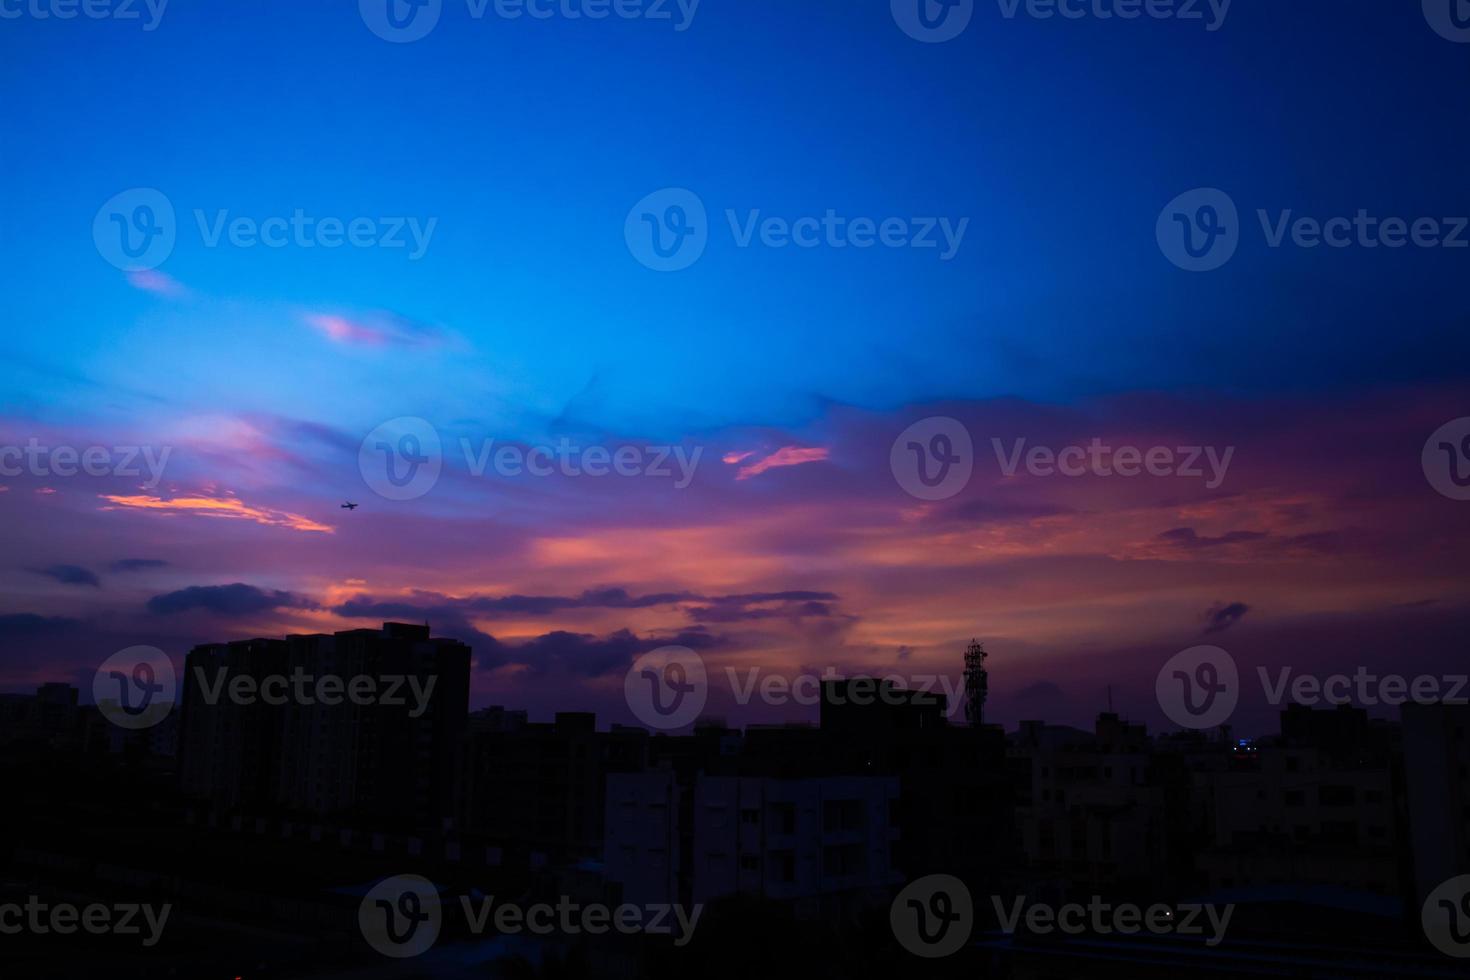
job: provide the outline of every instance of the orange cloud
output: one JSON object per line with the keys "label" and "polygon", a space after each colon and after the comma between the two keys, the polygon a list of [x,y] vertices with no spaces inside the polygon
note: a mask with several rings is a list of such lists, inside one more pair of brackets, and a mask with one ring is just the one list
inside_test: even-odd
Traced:
{"label": "orange cloud", "polygon": [[160,497],[144,495],[100,495],[111,505],[101,509],[112,510],[120,508],[160,512],[168,516],[182,514],[252,521],[265,526],[280,527],[303,532],[334,533],[335,528],[292,513],[248,505],[236,497],[178,497],[166,500]]}

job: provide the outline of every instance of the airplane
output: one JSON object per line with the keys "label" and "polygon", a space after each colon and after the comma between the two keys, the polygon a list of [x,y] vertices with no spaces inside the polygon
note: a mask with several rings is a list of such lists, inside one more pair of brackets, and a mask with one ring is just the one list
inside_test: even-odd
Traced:
{"label": "airplane", "polygon": [[341,509],[355,510],[359,505],[353,502],[346,502],[341,505]]}

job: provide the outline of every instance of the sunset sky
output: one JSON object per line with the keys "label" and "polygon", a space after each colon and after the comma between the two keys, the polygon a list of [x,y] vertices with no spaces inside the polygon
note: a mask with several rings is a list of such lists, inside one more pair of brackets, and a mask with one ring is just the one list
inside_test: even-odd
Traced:
{"label": "sunset sky", "polygon": [[[1430,31],[1417,3],[1237,3],[1218,32],[1186,23],[1011,19],[982,2],[967,33],[945,44],[920,44],[897,29],[886,3],[704,2],[686,31],[648,20],[476,20],[452,2],[426,39],[393,45],[373,35],[352,5],[270,4],[224,31],[208,4],[172,4],[155,31],[109,21],[0,21],[4,89],[0,253],[7,273],[0,347],[0,446],[146,447],[139,476],[0,475],[0,691],[64,679],[89,692],[97,663],[134,643],[182,657],[194,643],[424,620],[475,647],[474,705],[598,711],[603,721],[632,722],[621,688],[630,659],[666,642],[695,647],[713,668],[955,674],[972,635],[991,650],[991,716],[1086,724],[1106,702],[1156,729],[1154,674],[1179,649],[1214,642],[1254,667],[1463,672],[1470,503],[1436,493],[1420,463],[1430,433],[1470,411],[1470,249],[1270,248],[1256,212],[1444,219],[1470,214],[1465,113],[1442,95],[1470,82],[1470,50]],[[960,249],[739,247],[727,213],[969,220]],[[1223,477],[1008,475],[992,443],[1060,448],[1091,443],[1232,451]],[[475,475],[459,447],[679,447],[692,477]],[[316,218],[433,221],[424,249],[208,244],[204,223],[300,212]],[[1241,250],[1222,270],[1192,274],[1170,265],[1153,237],[1161,207],[1196,186],[1226,189],[1242,216]],[[623,238],[630,207],[660,188],[689,188],[709,210],[709,249],[689,269],[661,273],[642,266]],[[959,420],[974,439],[974,476],[959,495],[931,503],[904,492],[889,463],[904,428],[936,415]],[[374,427],[401,416],[426,419],[446,447],[437,485],[413,500],[386,500],[363,480],[358,452]],[[176,209],[177,245],[157,268],[124,271],[98,253],[92,224],[104,202],[132,188],[157,188]],[[815,719],[805,707],[731,706],[718,685],[710,708],[738,722]],[[1415,72],[1362,71],[1389,51],[1416,51]],[[1251,705],[1239,724],[1269,731],[1269,713]]]}

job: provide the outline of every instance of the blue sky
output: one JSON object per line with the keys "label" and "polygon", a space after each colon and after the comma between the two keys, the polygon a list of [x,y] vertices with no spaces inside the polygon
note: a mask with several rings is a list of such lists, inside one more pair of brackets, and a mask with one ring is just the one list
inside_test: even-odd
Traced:
{"label": "blue sky", "polygon": [[[173,354],[207,334],[263,374],[283,367],[257,339],[294,308],[387,310],[467,336],[480,366],[549,410],[591,387],[602,411],[641,426],[672,415],[696,424],[803,422],[828,399],[880,407],[940,396],[1006,395],[1061,401],[1103,391],[1184,387],[1275,391],[1459,376],[1464,352],[1464,253],[1268,250],[1257,232],[1218,276],[1185,275],[1161,259],[1150,232],[1162,203],[1191,186],[1224,187],[1251,219],[1257,207],[1325,216],[1365,209],[1408,216],[1470,213],[1464,182],[1466,49],[1434,35],[1412,4],[1236,2],[1218,32],[1187,22],[1005,19],[998,4],[980,3],[969,31],[948,44],[919,44],[897,30],[884,4],[702,3],[686,32],[665,22],[471,19],[464,4],[449,2],[437,30],[417,44],[387,45],[350,9],[274,2],[248,16],[175,0],[154,32],[116,21],[6,21],[6,88],[30,94],[6,105],[4,259],[25,289],[10,296],[8,392],[23,403],[39,382],[23,365],[83,365],[95,379],[167,390],[181,377]],[[159,187],[178,208],[184,233],[163,271],[212,301],[207,319],[160,316],[97,255],[85,230],[102,200],[130,186]],[[194,208],[210,214],[437,217],[431,249],[417,262],[390,250],[205,249],[192,229]],[[745,214],[969,217],[963,249],[948,263],[926,250],[737,249],[726,227],[726,208]],[[679,275],[652,274],[631,261],[620,232],[631,203],[666,185],[693,188],[709,207],[715,238],[701,263]],[[462,412],[489,413],[497,392],[467,384]],[[307,413],[329,411],[325,393],[276,391]],[[201,376],[192,382],[225,402],[246,397]]]}
{"label": "blue sky", "polygon": [[[177,655],[198,641],[362,625],[356,610],[416,602],[469,613],[445,626],[524,668],[557,637],[618,655],[693,627],[730,662],[950,665],[973,634],[1011,655],[1010,687],[1041,699],[998,710],[1088,714],[1109,682],[1127,707],[1150,718],[1155,662],[1199,639],[1210,609],[1245,609],[1225,625],[1244,662],[1278,662],[1307,637],[1318,651],[1359,644],[1367,663],[1397,634],[1428,658],[1457,656],[1466,618],[1448,529],[1465,524],[1463,505],[1433,490],[1419,455],[1430,433],[1466,412],[1468,248],[1270,248],[1256,216],[1436,219],[1470,215],[1470,46],[1440,37],[1416,2],[1235,0],[1217,31],[1196,20],[1007,17],[1001,0],[976,0],[969,29],[944,44],[913,40],[881,0],[703,0],[686,31],[667,21],[474,18],[455,0],[423,40],[392,45],[369,31],[355,4],[171,2],[154,31],[133,22],[0,17],[0,257],[8,274],[0,336],[0,449],[29,440],[171,447],[167,481],[0,479],[0,509],[14,561],[0,570],[0,685],[21,689],[58,674],[84,683],[100,652],[148,642]],[[706,451],[688,493],[648,481],[476,480],[448,459],[443,486],[421,501],[389,502],[362,484],[357,448],[375,425],[402,415],[430,419],[446,439],[667,443]],[[1008,480],[987,457],[990,436],[1066,445],[1092,439],[1238,449],[1229,482]],[[919,248],[739,247],[725,215],[966,222],[954,256]],[[399,248],[207,247],[194,212],[215,217],[433,222],[420,259]],[[963,420],[980,450],[973,483],[951,503],[920,502],[898,487],[888,450],[908,424],[937,415]],[[1237,253],[1210,273],[1177,268],[1154,237],[1165,204],[1197,187],[1223,190],[1239,211]],[[127,275],[93,241],[93,221],[113,196],[153,187],[174,207],[177,243],[156,270]],[[693,191],[707,212],[707,250],[680,272],[647,269],[623,235],[634,204],[668,187]],[[675,609],[555,603],[555,617],[473,618],[488,599],[617,591],[705,597]],[[498,663],[476,695],[549,706],[551,694]],[[580,676],[554,694],[618,709],[620,680]],[[814,609],[782,598],[742,605],[741,596],[831,595]],[[37,636],[57,652],[56,665],[35,661]],[[1136,677],[1113,676],[1125,653]]]}

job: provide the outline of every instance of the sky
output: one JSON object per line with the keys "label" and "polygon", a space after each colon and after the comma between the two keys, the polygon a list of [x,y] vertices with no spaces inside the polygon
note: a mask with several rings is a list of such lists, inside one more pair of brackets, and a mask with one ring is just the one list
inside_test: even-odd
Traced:
{"label": "sky", "polygon": [[[475,647],[474,702],[634,721],[621,692],[630,659],[669,642],[697,648],[716,671],[954,673],[972,635],[991,650],[991,716],[1086,724],[1105,703],[1158,728],[1154,675],[1174,652],[1209,642],[1254,668],[1445,673],[1466,660],[1462,543],[1470,505],[1437,491],[1421,451],[1467,408],[1467,242],[1470,47],[1425,4],[1330,0],[1194,6],[1203,16],[1118,18],[1116,0],[1068,4],[1077,17],[1034,16],[1050,7],[974,0],[964,31],[945,41],[918,39],[903,2],[643,2],[596,20],[585,0],[519,6],[443,0],[425,37],[395,40],[380,4],[167,3],[63,20],[58,0],[0,0],[0,258],[7,273],[0,338],[0,447],[104,449],[107,473],[67,475],[28,462],[0,474],[0,691],[63,679],[88,691],[98,662],[135,643],[181,658],[195,643],[423,620]],[[1205,475],[1046,474],[1008,465],[1018,443],[1052,452],[1093,443],[1198,454]],[[906,428],[950,418],[971,438],[969,481],[940,500],[905,489]],[[1205,272],[1183,268],[1160,231],[1198,188],[1218,189],[1236,209],[1229,260]],[[1433,218],[1439,245],[1303,247],[1290,222]],[[538,448],[634,453],[640,475],[496,472],[493,451]],[[439,440],[434,485],[407,500],[380,477],[378,441],[401,449],[405,430]],[[712,706],[738,722],[814,719],[803,706],[735,705],[717,691]],[[140,202],[167,225],[163,251],[128,257],[117,231],[143,236]],[[680,228],[673,204],[697,232],[665,271],[656,248]],[[860,244],[859,225],[892,223],[897,244]],[[811,228],[835,226],[796,246],[769,219]],[[1251,704],[1240,725],[1270,731],[1271,711]],[[333,242],[329,225],[357,222],[362,243]]]}

